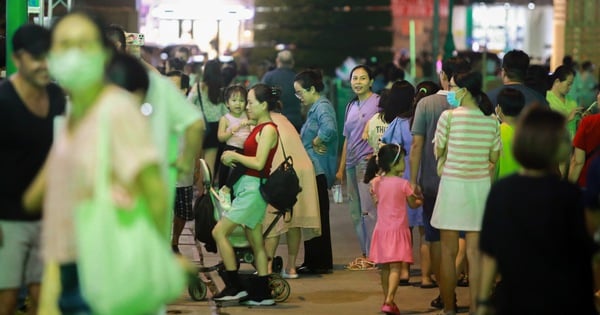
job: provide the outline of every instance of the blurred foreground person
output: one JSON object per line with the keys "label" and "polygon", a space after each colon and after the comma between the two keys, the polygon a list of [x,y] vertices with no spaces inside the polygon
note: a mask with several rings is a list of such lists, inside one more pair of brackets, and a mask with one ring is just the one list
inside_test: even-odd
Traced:
{"label": "blurred foreground person", "polygon": [[[145,114],[149,117],[151,126],[151,137],[158,150],[161,174],[167,185],[169,210],[175,201],[176,184],[178,179],[184,179],[193,170],[203,144],[205,125],[201,112],[182,95],[180,87],[175,85],[168,77],[162,75],[153,67],[142,59],[139,54],[135,54],[136,48],[126,44],[125,31],[116,25],[112,25],[102,30],[119,53],[128,53],[138,59],[145,67],[148,75],[149,85],[143,101]],[[164,210],[167,217],[165,231],[169,236],[171,224],[174,220],[173,212]],[[128,52],[128,47],[133,48]]]}
{"label": "blurred foreground person", "polygon": [[[119,220],[125,218],[129,224],[125,225],[114,222],[115,226],[99,226],[107,231],[106,239],[114,239],[109,231],[133,229],[141,222],[149,222],[150,228],[146,230],[146,241],[155,240],[152,244],[163,244],[162,253],[174,266],[175,260],[168,247],[168,243],[156,240],[167,233],[166,228],[167,191],[160,173],[158,152],[150,136],[150,125],[140,112],[139,101],[130,93],[105,81],[105,69],[113,54],[111,43],[103,35],[101,22],[91,16],[81,12],[67,14],[51,29],[51,48],[48,60],[50,73],[70,96],[71,108],[65,124],[57,132],[57,137],[44,167],[24,196],[25,208],[38,209],[44,204],[44,216],[42,234],[43,256],[46,263],[58,263],[60,270],[60,295],[57,303],[62,314],[107,314],[99,299],[106,301],[109,294],[102,296],[84,290],[105,293],[111,290],[123,292],[119,286],[110,287],[118,275],[90,286],[90,268],[106,275],[106,260],[100,256],[90,259],[96,251],[106,253],[109,247],[119,248],[118,261],[112,265],[131,265],[132,260],[122,256],[122,242],[131,243],[127,238],[109,242],[108,246],[86,247],[90,233],[98,234],[98,230],[91,226],[81,229],[82,216],[98,217],[100,207],[89,207],[103,195]],[[157,311],[166,300],[156,300],[149,296],[144,306],[139,300],[132,301],[128,295],[125,299],[131,308],[144,309],[144,312],[126,312],[131,315]],[[130,270],[128,290],[139,289],[139,277],[134,270]],[[183,279],[178,285],[183,289],[185,280],[182,272],[169,273],[173,268],[161,272]],[[104,178],[98,171],[101,167],[109,173]],[[146,278],[157,279],[155,274],[145,274]],[[156,288],[146,288],[151,295]],[[146,202],[139,207],[139,200]]]}
{"label": "blurred foreground person", "polygon": [[29,314],[36,314],[43,266],[39,256],[41,215],[27,213],[21,202],[22,195],[43,164],[53,140],[53,123],[55,116],[63,114],[65,107],[65,96],[57,85],[50,83],[46,57],[50,44],[50,34],[48,30],[38,25],[28,24],[20,27],[14,34],[12,40],[14,51],[12,57],[18,71],[0,84],[0,119],[2,148],[0,152],[2,172],[1,187],[0,191],[3,209],[0,213],[0,266],[0,315],[11,315],[15,313],[19,288],[26,284],[31,301],[28,308]]}
{"label": "blurred foreground person", "polygon": [[[581,191],[577,186],[559,178],[555,171],[556,165],[568,159],[570,152],[570,138],[565,117],[560,113],[542,107],[530,107],[525,109],[517,125],[513,142],[514,157],[523,166],[518,173],[502,178],[492,186],[486,204],[480,239],[482,258],[481,284],[477,296],[477,314],[490,314],[494,308],[496,314],[597,314],[593,303],[592,250],[592,240],[586,230]],[[499,273],[503,279],[496,286],[492,300],[490,296]]]}

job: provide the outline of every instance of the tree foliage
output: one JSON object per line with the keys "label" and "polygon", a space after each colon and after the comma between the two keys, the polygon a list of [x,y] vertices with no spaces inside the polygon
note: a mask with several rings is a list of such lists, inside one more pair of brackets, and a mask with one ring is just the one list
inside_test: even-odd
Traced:
{"label": "tree foliage", "polygon": [[380,59],[390,59],[393,36],[390,0],[293,0],[255,0],[254,35],[255,46],[252,50],[250,61],[273,60],[276,53],[275,46],[281,43],[293,51],[296,62],[296,68],[317,67],[330,74],[348,57],[368,58],[374,56]]}

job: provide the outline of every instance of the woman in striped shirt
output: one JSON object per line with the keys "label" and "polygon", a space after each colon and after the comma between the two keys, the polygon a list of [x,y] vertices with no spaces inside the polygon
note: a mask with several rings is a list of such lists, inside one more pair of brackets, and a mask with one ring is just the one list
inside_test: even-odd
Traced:
{"label": "woman in striped shirt", "polygon": [[487,96],[481,91],[482,77],[478,71],[456,74],[450,81],[450,91],[447,97],[451,106],[456,107],[443,112],[438,122],[434,142],[436,157],[446,154],[446,160],[442,171],[438,194],[431,221],[431,225],[441,230],[441,291],[445,314],[454,314],[456,278],[455,261],[458,249],[459,231],[466,231],[466,236],[471,298],[470,312],[475,312],[475,299],[480,271],[479,264],[480,260],[478,246],[484,207],[491,184],[491,165],[497,161],[501,147],[498,121],[491,115],[493,107]]}

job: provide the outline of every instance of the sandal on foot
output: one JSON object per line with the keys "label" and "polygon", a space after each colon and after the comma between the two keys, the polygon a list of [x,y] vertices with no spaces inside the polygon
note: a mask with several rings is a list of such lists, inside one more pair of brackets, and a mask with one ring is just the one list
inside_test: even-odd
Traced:
{"label": "sandal on foot", "polygon": [[374,270],[378,269],[375,263],[371,261],[367,260],[369,259],[359,257],[345,266],[345,269],[353,271],[359,271]]}

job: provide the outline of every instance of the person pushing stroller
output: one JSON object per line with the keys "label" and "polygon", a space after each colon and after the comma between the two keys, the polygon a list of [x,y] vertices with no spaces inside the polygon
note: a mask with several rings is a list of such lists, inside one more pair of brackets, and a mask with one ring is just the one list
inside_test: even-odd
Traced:
{"label": "person pushing stroller", "polygon": [[[249,119],[256,120],[256,126],[248,137],[244,144],[243,154],[232,151],[223,152],[221,160],[224,165],[231,167],[239,165],[248,169],[235,184],[233,190],[235,195],[230,210],[225,212],[212,231],[212,234],[225,267],[225,289],[212,298],[218,302],[241,300],[244,305],[257,305],[266,306],[275,304],[269,287],[268,270],[267,266],[268,260],[265,250],[262,229],[262,224],[265,214],[267,203],[260,194],[259,188],[262,179],[270,174],[273,157],[276,151],[278,143],[278,133],[276,125],[272,122],[269,112],[278,107],[281,91],[264,84],[258,84],[249,89],[247,111]],[[255,293],[249,296],[247,291],[243,289],[239,279],[236,255],[228,237],[239,224],[243,227],[254,254],[258,276]]]}

